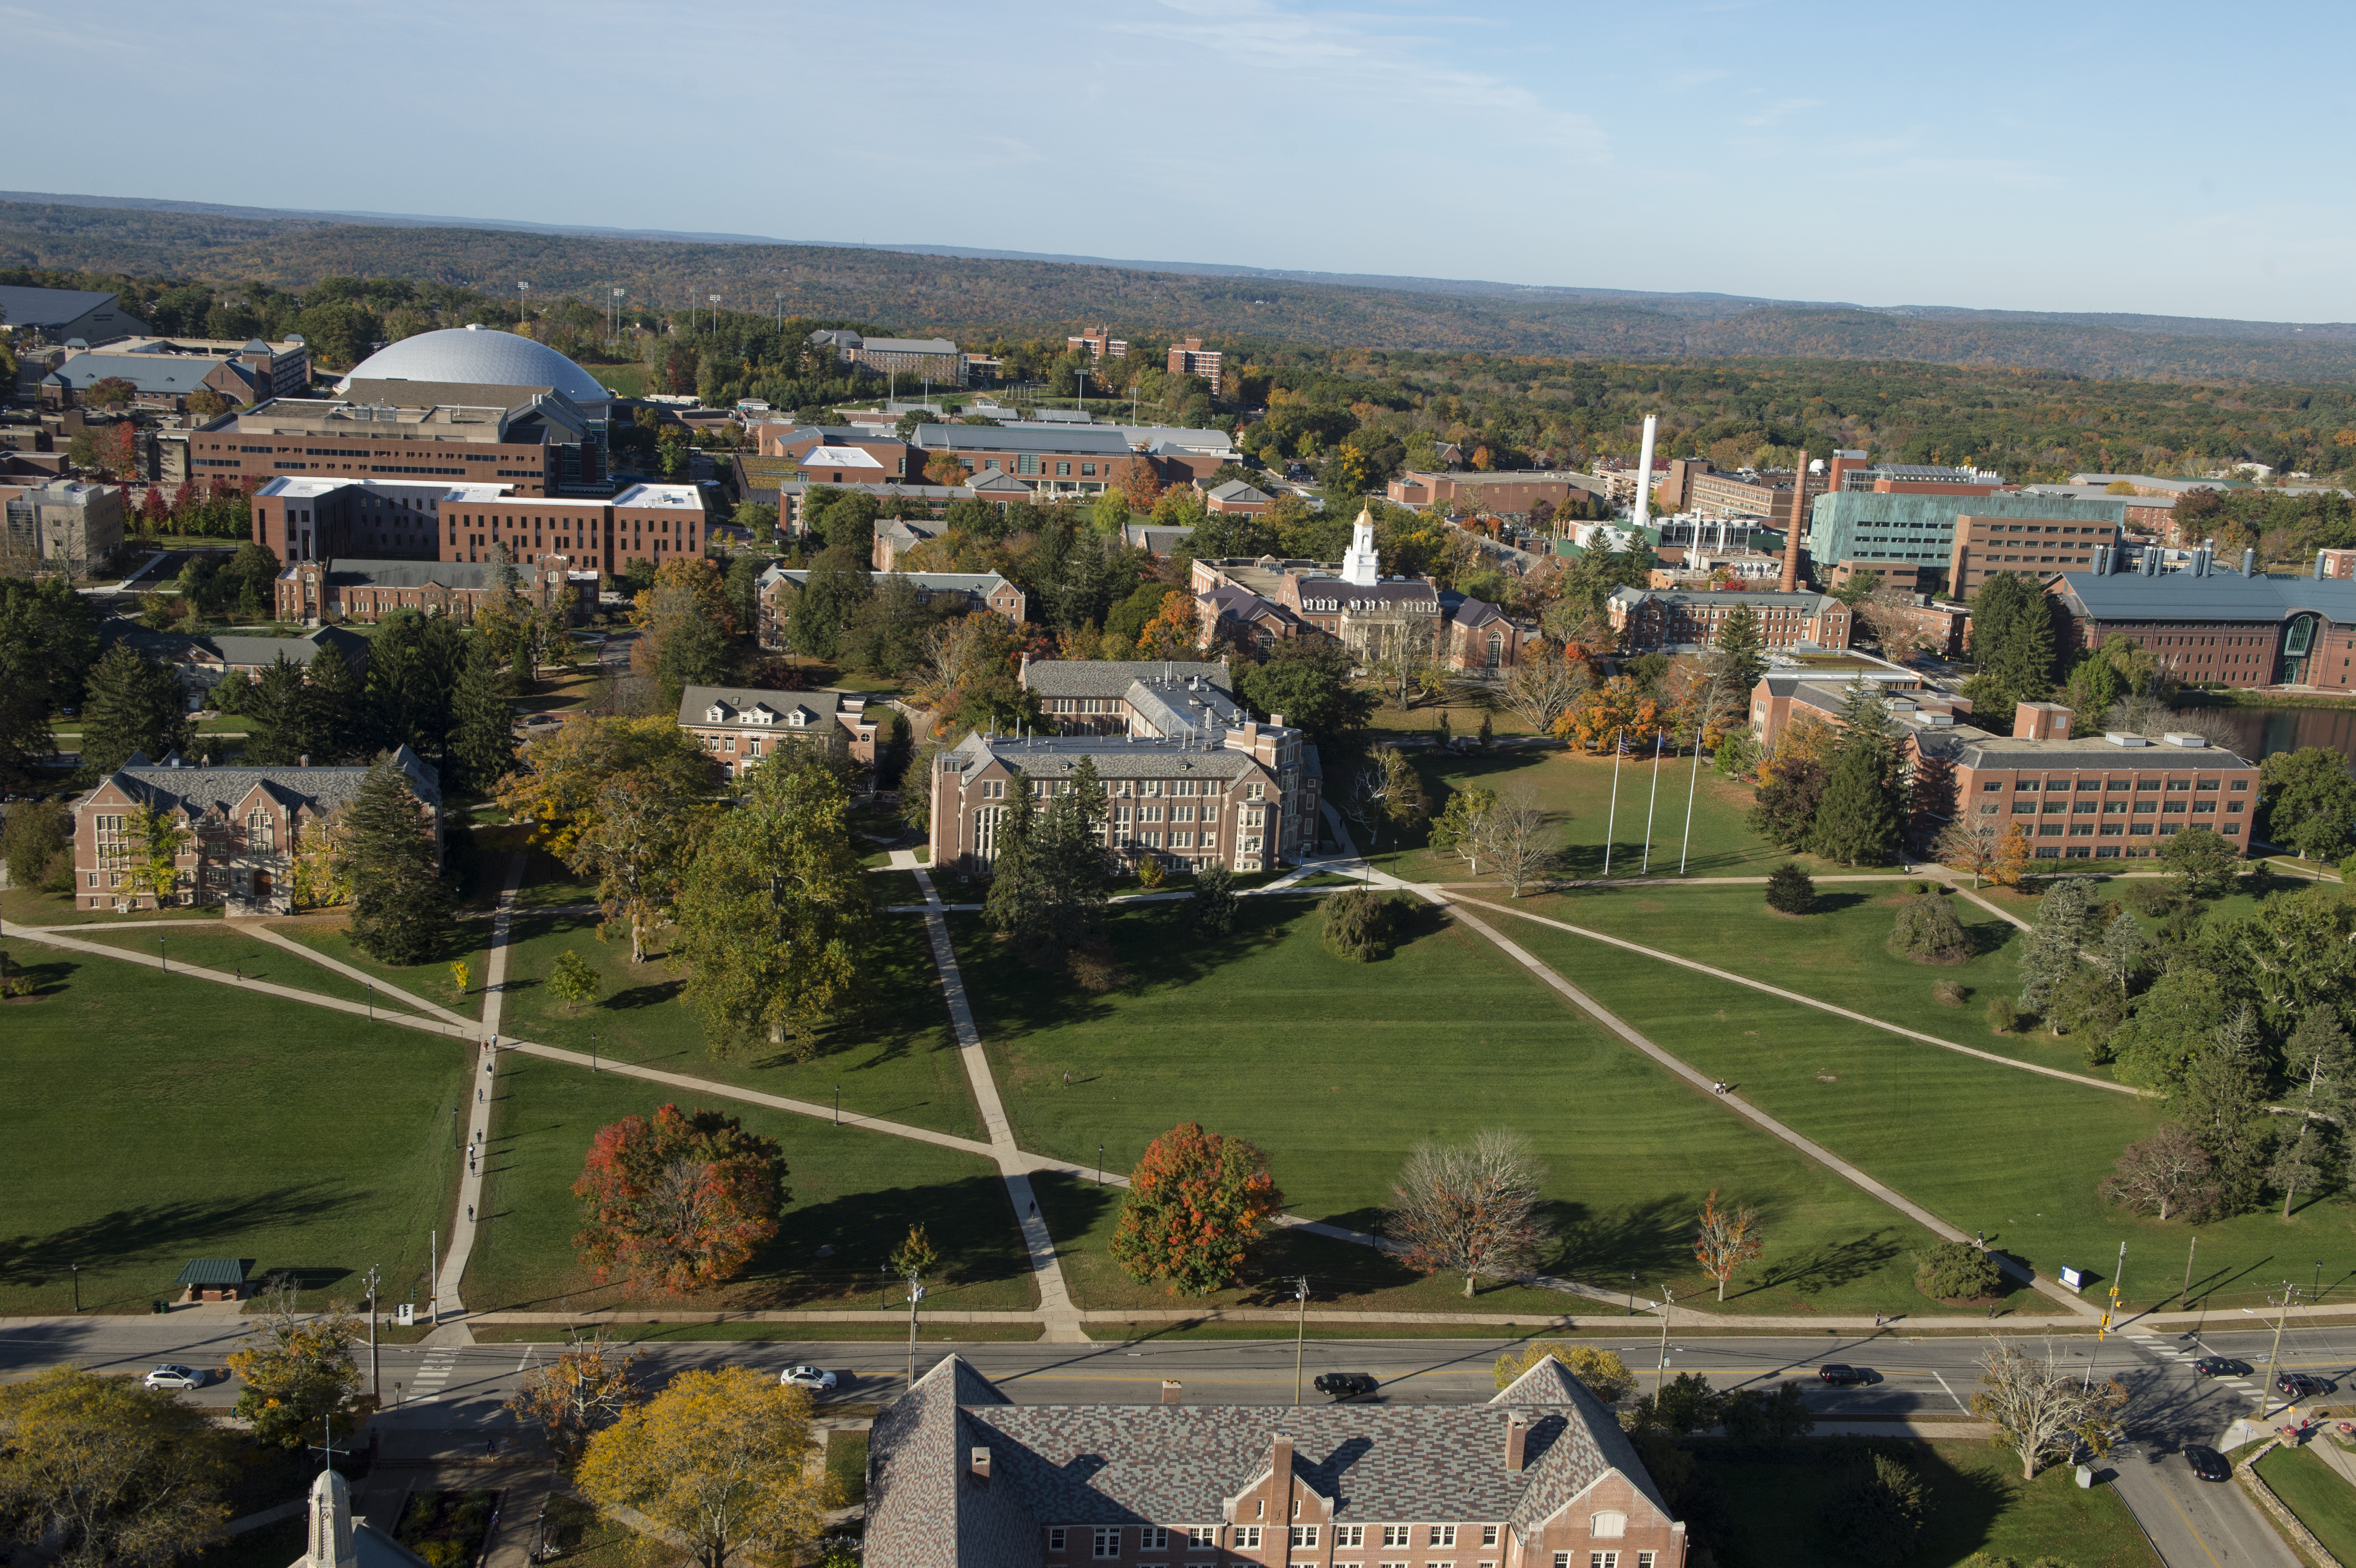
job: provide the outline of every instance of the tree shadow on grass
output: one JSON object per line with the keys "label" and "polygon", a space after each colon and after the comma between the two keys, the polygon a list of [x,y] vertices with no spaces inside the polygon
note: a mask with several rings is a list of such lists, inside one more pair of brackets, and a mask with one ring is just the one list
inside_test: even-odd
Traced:
{"label": "tree shadow on grass", "polygon": [[[315,1183],[278,1188],[242,1199],[122,1208],[40,1235],[0,1236],[0,1286],[41,1287],[66,1280],[69,1264],[80,1264],[86,1273],[143,1264],[176,1272],[187,1257],[201,1255],[222,1240],[311,1221],[364,1202],[367,1194],[327,1190]],[[168,1280],[157,1278],[149,1292],[161,1290]]]}
{"label": "tree shadow on grass", "polygon": [[1958,1468],[1929,1443],[1897,1437],[1840,1436],[1807,1442],[1738,1445],[1709,1438],[1680,1445],[1695,1460],[1696,1479],[1724,1489],[1715,1507],[1695,1499],[1690,1483],[1677,1500],[1677,1512],[1688,1515],[1694,1541],[1735,1568],[1767,1568],[1856,1561],[1834,1546],[1824,1527],[1828,1499],[1850,1474],[1868,1466],[1877,1453],[1898,1460],[1920,1476],[1930,1499],[1922,1542],[1908,1562],[1956,1563],[1991,1543],[1995,1524],[2013,1501],[2008,1488],[1989,1473]]}
{"label": "tree shadow on grass", "polygon": [[28,982],[31,988],[25,1000],[40,1000],[60,994],[67,989],[70,981],[81,966],[79,963],[62,959],[31,963],[17,962],[13,975]]}
{"label": "tree shadow on grass", "polygon": [[1690,1234],[1700,1202],[1687,1195],[1674,1194],[1600,1213],[1578,1203],[1557,1201],[1545,1206],[1558,1241],[1549,1267],[1558,1275],[1585,1281],[1624,1285],[1632,1274],[1645,1281],[1685,1271],[1692,1261]]}
{"label": "tree shadow on grass", "polygon": [[[1187,901],[1127,906],[1107,917],[1104,932],[1118,966],[1128,977],[1120,991],[1130,996],[1197,983],[1226,965],[1284,941],[1290,925],[1305,913],[1296,903],[1274,899],[1238,900],[1231,930],[1225,937],[1196,931],[1189,921]],[[983,1038],[1000,1040],[1109,1019],[1119,1007],[1109,996],[1090,993],[1073,982],[1066,970],[1038,967],[1017,957],[973,915],[951,915],[951,929],[958,943],[960,973]]]}
{"label": "tree shadow on grass", "polygon": [[1725,1299],[1731,1301],[1763,1291],[1790,1290],[1804,1296],[1815,1296],[1864,1278],[1882,1269],[1901,1255],[1903,1249],[1882,1230],[1843,1242],[1821,1243],[1804,1254],[1778,1260],[1757,1272],[1745,1275],[1741,1289],[1730,1289]]}

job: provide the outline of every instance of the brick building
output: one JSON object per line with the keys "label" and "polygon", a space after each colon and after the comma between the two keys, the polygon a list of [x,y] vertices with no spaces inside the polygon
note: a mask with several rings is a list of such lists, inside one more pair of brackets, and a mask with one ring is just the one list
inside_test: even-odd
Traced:
{"label": "brick building", "polygon": [[67,479],[59,479],[16,487],[0,507],[0,557],[29,558],[77,571],[104,560],[124,543],[127,511],[123,489]]}
{"label": "brick building", "polygon": [[1254,516],[1267,513],[1273,505],[1270,496],[1240,479],[1228,481],[1212,487],[1205,492],[1205,507],[1207,513]]}
{"label": "brick building", "polygon": [[1090,759],[1109,796],[1105,849],[1117,863],[1132,864],[1149,856],[1186,866],[1221,862],[1238,871],[1268,869],[1314,849],[1321,786],[1317,751],[1276,715],[1267,724],[1252,721],[1224,687],[1226,666],[1044,661],[1026,664],[1023,683],[1042,695],[1051,722],[1080,732],[1023,738],[973,735],[938,759],[933,779],[932,864],[980,867],[991,863],[1010,777],[1020,768],[1042,801],[1065,787],[1081,758]]}
{"label": "brick building", "polygon": [[1189,338],[1181,343],[1173,343],[1168,350],[1166,372],[1171,375],[1194,376],[1204,379],[1215,391],[1220,382],[1223,356],[1220,351],[1204,349],[1201,338]]}
{"label": "brick building", "polygon": [[[2124,522],[2126,504],[2123,498],[2083,499],[2020,494],[1972,495],[1973,486],[1948,485],[1912,495],[1848,489],[1815,498],[1802,541],[1812,563],[1887,560],[1953,571],[1959,518],[1967,515],[1985,526],[1980,548],[1987,548],[1988,528],[2020,524],[2025,539],[2032,523],[2041,541],[2047,526],[2054,528],[2052,553],[2061,554],[2061,541],[2095,539],[2089,526],[2108,527],[2114,539]],[[1976,553],[1965,564],[1968,570],[1984,570],[1987,564]],[[2062,527],[2082,530],[2064,536]]]}
{"label": "brick building", "polygon": [[327,626],[300,636],[236,635],[156,631],[115,620],[101,624],[100,637],[102,651],[121,641],[144,656],[172,668],[179,677],[192,709],[209,706],[211,690],[234,672],[254,678],[281,660],[306,667],[326,652],[343,656],[355,671],[365,676],[371,646],[368,637]]}
{"label": "brick building", "polygon": [[[301,560],[282,570],[275,585],[275,613],[278,620],[318,626],[338,621],[372,623],[396,609],[471,619],[484,600],[499,592],[494,564],[346,558]],[[533,609],[561,614],[569,625],[585,625],[595,609],[598,579],[594,571],[573,571],[567,557],[548,554],[536,561],[516,561],[516,593]]]}
{"label": "brick building", "polygon": [[1119,483],[1135,464],[1152,468],[1152,458],[1134,453],[1118,428],[1044,423],[1001,426],[922,425],[912,432],[917,452],[910,459],[920,467],[936,453],[953,453],[980,481],[998,473],[1012,476],[1040,497],[1095,495]]}
{"label": "brick building", "polygon": [[[219,475],[259,481],[293,475],[364,479],[415,479],[500,484],[520,496],[576,495],[601,498],[610,493],[603,441],[584,411],[552,388],[516,404],[369,404],[346,400],[278,398],[203,424],[190,432],[187,443],[191,478]],[[478,395],[490,389],[460,389]]]}
{"label": "brick building", "polygon": [[263,484],[253,495],[253,538],[288,562],[365,556],[376,560],[435,560],[454,563],[482,563],[497,542],[519,563],[558,554],[574,569],[616,575],[641,558],[659,564],[678,555],[701,555],[707,539],[701,490],[692,485],[641,484],[609,498],[517,495],[505,484],[426,484],[287,476]]}
{"label": "brick building", "polygon": [[1788,593],[1772,591],[1658,591],[1628,587],[1614,592],[1606,602],[1607,615],[1625,651],[1633,653],[1697,651],[1715,640],[1719,627],[1737,604],[1747,605],[1758,619],[1762,643],[1771,650],[1809,645],[1832,651],[1848,648],[1852,633],[1852,612],[1832,595],[1804,591]]}
{"label": "brick building", "polygon": [[1085,348],[1090,353],[1092,359],[1100,360],[1108,356],[1114,358],[1126,358],[1129,348],[1128,341],[1109,338],[1108,328],[1102,325],[1087,327],[1081,335],[1067,337],[1067,352],[1076,352]]}
{"label": "brick building", "polygon": [[279,343],[138,337],[70,354],[40,379],[42,403],[53,408],[80,407],[90,389],[102,379],[119,379],[131,384],[134,406],[177,414],[199,390],[210,390],[234,405],[252,405],[277,397],[298,396],[308,387],[311,369],[305,341],[299,336]]}
{"label": "brick building", "polygon": [[840,360],[878,376],[904,376],[951,386],[965,385],[968,360],[954,342],[947,339],[908,339],[865,336],[853,330],[838,329],[812,334],[812,342],[822,336],[831,336]]}
{"label": "brick building", "polygon": [[1442,645],[1438,651],[1444,665],[1457,670],[1476,672],[1503,670],[1517,665],[1521,650],[1538,636],[1537,627],[1515,623],[1499,606],[1468,597],[1456,605],[1444,623]]}
{"label": "brick building", "polygon": [[[1654,509],[1665,515],[1689,512],[1709,517],[1788,517],[1792,513],[1794,476],[1788,472],[1724,473],[1706,459],[1676,459],[1668,461],[1666,476],[1654,488]],[[1812,473],[1805,477],[1806,493],[1812,496],[1826,493],[1827,475]]]}
{"label": "brick building", "polygon": [[[846,484],[923,480],[921,456],[912,472],[909,443],[861,427],[767,423],[754,427],[758,455],[785,459],[810,473],[796,475],[803,482]],[[809,453],[823,449],[830,453],[858,452],[873,462],[875,475],[871,481],[855,477],[853,470],[866,471],[866,464],[843,464],[843,477],[830,477],[837,465],[826,461],[809,461]]]}
{"label": "brick building", "polygon": [[1607,486],[1586,474],[1558,470],[1426,472],[1408,470],[1386,484],[1387,497],[1394,503],[1415,507],[1442,506],[1463,500],[1484,513],[1499,516],[1530,517],[1541,504],[1550,512],[1560,510],[1571,497],[1595,496],[1608,501]]}
{"label": "brick building", "polygon": [[1339,1403],[1287,1409],[1234,1405],[1014,1405],[960,1357],[948,1356],[877,1419],[868,1452],[866,1561],[874,1568],[1123,1568],[1194,1563],[1222,1568],[1683,1568],[1687,1539],[1609,1408],[1550,1358],[1482,1405]]}
{"label": "brick building", "polygon": [[829,691],[791,691],[691,685],[683,689],[677,722],[680,728],[697,740],[726,779],[741,778],[791,739],[811,740],[826,746],[840,741],[853,762],[873,767],[878,725],[866,712],[866,698]]}
{"label": "brick building", "polygon": [[[886,577],[901,577],[916,590],[920,603],[931,605],[937,601],[950,601],[938,606],[939,613],[992,613],[1019,626],[1027,617],[1027,597],[1021,588],[997,573],[907,572],[878,573],[874,577],[879,589]],[[764,650],[783,651],[787,647],[787,631],[795,602],[810,574],[807,570],[771,566],[756,581],[757,639]]]}
{"label": "brick building", "polygon": [[1955,598],[1967,599],[1991,576],[2006,571],[2042,576],[2054,571],[2106,565],[2105,555],[2121,544],[2121,523],[2052,521],[2030,517],[1982,516],[1966,510],[1956,514],[1945,578],[1946,592]]}
{"label": "brick building", "polygon": [[[369,767],[210,767],[182,763],[177,754],[157,764],[136,753],[74,803],[75,893],[79,908],[123,911],[187,905],[224,905],[232,914],[284,914],[294,912],[294,858],[336,814],[356,798]],[[139,857],[137,817],[148,808],[161,810],[188,838],[177,859],[173,887],[160,894],[133,891]],[[394,753],[431,830],[438,864],[443,844],[442,797],[434,771],[405,745]]]}
{"label": "brick building", "polygon": [[2070,622],[2072,647],[2094,647],[2113,637],[2126,637],[2151,651],[2179,681],[2239,687],[2297,687],[2333,692],[2356,691],[2356,581],[2343,578],[2273,576],[2255,572],[2255,561],[2245,556],[2244,572],[2209,569],[2201,555],[2191,571],[2153,574],[2076,572],[2056,573],[2047,583]]}

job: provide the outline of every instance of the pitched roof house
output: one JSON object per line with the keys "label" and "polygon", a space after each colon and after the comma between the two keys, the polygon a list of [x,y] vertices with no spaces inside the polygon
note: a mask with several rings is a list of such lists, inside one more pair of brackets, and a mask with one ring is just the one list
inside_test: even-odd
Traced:
{"label": "pitched roof house", "polygon": [[1687,1538],[1609,1408],[1549,1359],[1483,1405],[1333,1405],[1306,1408],[1169,1404],[1016,1406],[964,1360],[950,1356],[876,1419],[869,1451],[866,1560],[872,1568],[1047,1568],[1195,1562],[1301,1568],[1378,1568],[1383,1559],[1413,1561],[1434,1568],[1683,1568]]}

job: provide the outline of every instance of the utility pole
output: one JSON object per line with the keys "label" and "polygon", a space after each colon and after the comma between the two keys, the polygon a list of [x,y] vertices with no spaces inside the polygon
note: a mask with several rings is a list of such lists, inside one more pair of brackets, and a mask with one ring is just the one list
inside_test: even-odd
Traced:
{"label": "utility pole", "polygon": [[2104,1315],[2098,1328],[2098,1344],[2115,1326],[2120,1305],[2120,1283],[2123,1275],[2126,1243],[2123,1240],[2120,1245],[2119,1257],[2109,1289],[2109,1308]]}
{"label": "utility pole", "polygon": [[429,1323],[438,1328],[438,1230],[429,1230],[429,1275],[428,1278],[429,1311]]}
{"label": "utility pole", "polygon": [[1606,848],[1603,866],[1603,875],[1609,877],[1613,842],[1616,833],[1616,796],[1622,741],[1624,734],[1624,728],[1615,731],[1613,742],[1614,750],[1613,775],[1607,830]]}
{"label": "utility pole", "polygon": [[378,1302],[379,1267],[372,1264],[367,1277],[369,1337],[369,1347],[371,1397],[380,1405],[380,1381],[378,1349]]}
{"label": "utility pole", "polygon": [[1300,1305],[1296,1339],[1296,1371],[1293,1403],[1297,1408],[1301,1404],[1302,1376],[1302,1355],[1305,1340],[1305,1309],[1310,1292],[1309,1282],[1306,1276],[1299,1276],[1296,1281],[1296,1296]]}
{"label": "utility pole", "polygon": [[918,1323],[918,1305],[926,1295],[926,1288],[918,1276],[913,1271],[908,1276],[910,1314],[907,1358],[907,1385],[912,1391],[915,1379],[914,1360]]}
{"label": "utility pole", "polygon": [[2278,1312],[2265,1386],[2261,1392],[2260,1421],[2266,1419],[2271,1400],[2276,1389],[2279,1347],[2288,1307],[2296,1288],[2286,1279],[2281,1301],[2277,1303]]}
{"label": "utility pole", "polygon": [[1665,1374],[1665,1360],[1668,1350],[1667,1341],[1671,1309],[1674,1304],[1673,1293],[1665,1283],[1662,1287],[1661,1325],[1660,1345],[1656,1368],[1655,1397],[1657,1401],[1661,1393]]}
{"label": "utility pole", "polygon": [[2194,1234],[2188,1248],[2188,1256],[2184,1278],[2184,1285],[2179,1293],[2179,1307],[2189,1308],[2189,1295],[2190,1280],[2193,1270],[2198,1237]]}

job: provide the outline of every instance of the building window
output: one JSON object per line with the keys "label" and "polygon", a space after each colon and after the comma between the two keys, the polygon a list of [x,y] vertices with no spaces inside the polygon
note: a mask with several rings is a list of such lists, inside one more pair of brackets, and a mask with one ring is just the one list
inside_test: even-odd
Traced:
{"label": "building window", "polygon": [[1604,1510],[1592,1515],[1590,1521],[1590,1534],[1598,1538],[1611,1539],[1624,1536],[1626,1526],[1626,1514],[1616,1510]]}
{"label": "building window", "polygon": [[1187,1527],[1190,1549],[1214,1547],[1216,1541],[1217,1525],[1194,1525]]}
{"label": "building window", "polygon": [[1065,1527],[1050,1527],[1047,1531],[1047,1542],[1048,1550],[1053,1552],[1060,1552],[1066,1551],[1066,1532]]}
{"label": "building window", "polygon": [[1382,1545],[1386,1548],[1406,1548],[1409,1543],[1409,1527],[1406,1525],[1385,1525],[1383,1529]]}
{"label": "building window", "polygon": [[1236,1526],[1234,1544],[1238,1550],[1257,1550],[1260,1545],[1262,1526]]}
{"label": "building window", "polygon": [[[1319,1543],[1319,1527],[1315,1525],[1295,1525],[1290,1528],[1290,1546],[1297,1548],[1316,1548]],[[1299,1506],[1296,1500],[1295,1509]]]}
{"label": "building window", "polygon": [[1452,1547],[1456,1544],[1456,1526],[1451,1525],[1433,1525],[1429,1527],[1428,1546],[1439,1547],[1442,1546]]}
{"label": "building window", "polygon": [[1097,1559],[1116,1559],[1119,1553],[1120,1528],[1117,1527],[1096,1527],[1093,1531],[1093,1557]]}
{"label": "building window", "polygon": [[1359,1548],[1365,1545],[1365,1525],[1336,1525],[1334,1545],[1338,1548]]}
{"label": "building window", "polygon": [[1169,1542],[1169,1530],[1163,1527],[1145,1526],[1140,1528],[1140,1544],[1141,1552],[1162,1552],[1167,1550]]}

